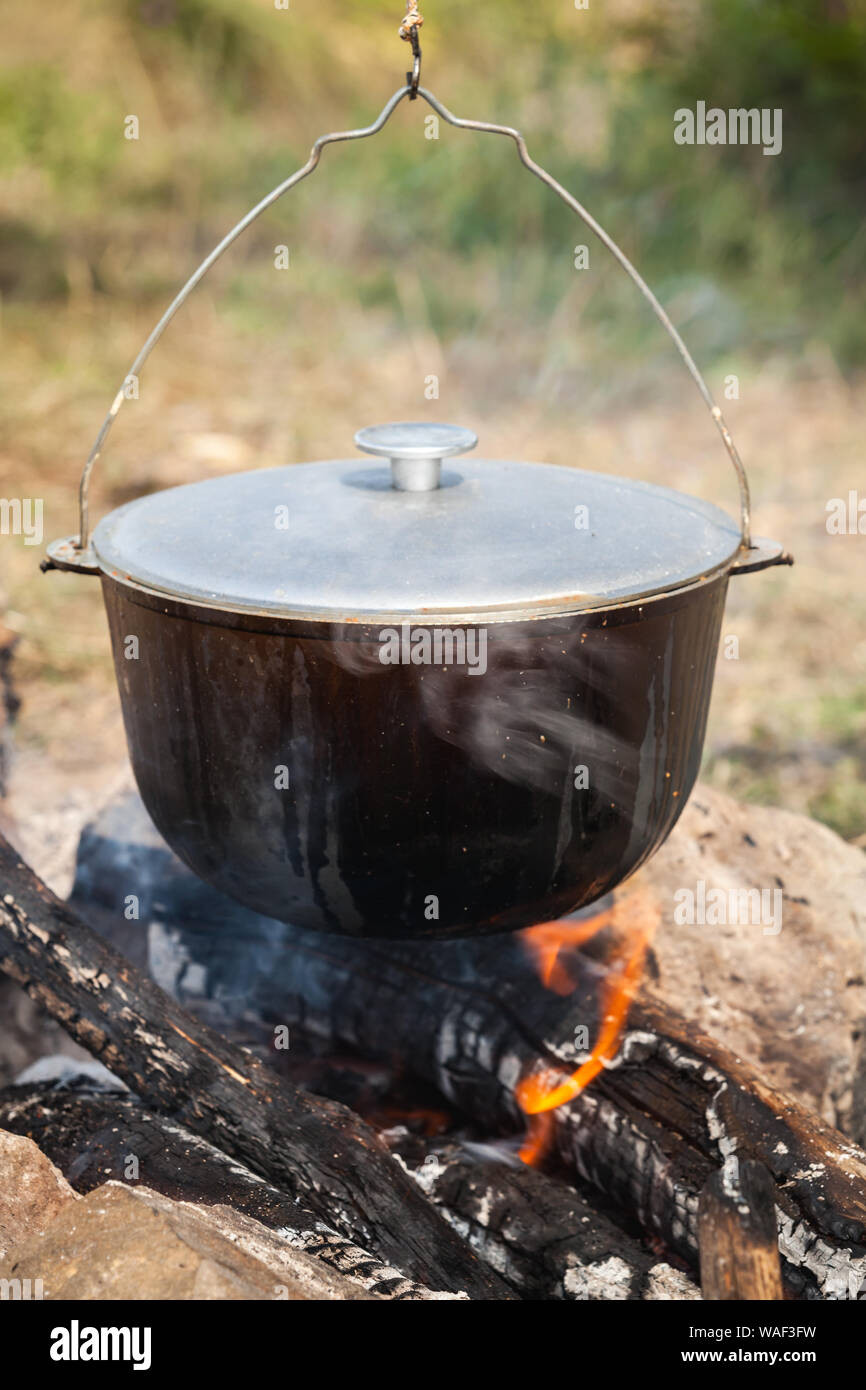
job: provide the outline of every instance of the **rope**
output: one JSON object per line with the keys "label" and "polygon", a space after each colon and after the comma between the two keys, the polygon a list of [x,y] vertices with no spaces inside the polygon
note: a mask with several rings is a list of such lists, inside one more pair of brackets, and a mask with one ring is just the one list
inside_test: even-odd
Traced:
{"label": "rope", "polygon": [[413,38],[413,30],[417,31],[425,23],[418,9],[417,0],[407,0],[406,15],[399,28],[399,37],[410,43]]}

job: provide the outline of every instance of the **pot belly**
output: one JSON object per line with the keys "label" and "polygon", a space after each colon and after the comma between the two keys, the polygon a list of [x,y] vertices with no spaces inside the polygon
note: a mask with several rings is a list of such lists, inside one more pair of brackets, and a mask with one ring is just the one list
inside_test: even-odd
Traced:
{"label": "pot belly", "polygon": [[726,589],[726,577],[648,604],[575,617],[492,625],[475,633],[462,665],[460,636],[444,641],[438,666],[422,661],[438,652],[416,627],[386,640],[398,664],[383,664],[381,628],[281,622],[185,607],[104,578],[103,585],[132,766],[144,801],[160,833],[185,863],[207,881],[264,915],[328,932],[387,937],[443,936],[516,929],[568,913],[603,896],[658,847],[672,828],[695,782],[701,755]]}

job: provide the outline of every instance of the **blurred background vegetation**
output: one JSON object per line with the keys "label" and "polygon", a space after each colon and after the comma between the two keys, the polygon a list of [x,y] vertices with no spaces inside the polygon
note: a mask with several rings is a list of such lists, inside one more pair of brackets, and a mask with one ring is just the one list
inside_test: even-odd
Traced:
{"label": "blurred background vegetation", "polygon": [[[429,0],[424,76],[460,112],[523,124],[540,159],[606,217],[668,303],[681,308],[700,352],[803,352],[817,335],[845,370],[866,362],[866,318],[863,314],[866,92],[866,17],[842,0],[611,0],[579,12],[566,0],[529,5],[513,0],[474,4]],[[4,66],[0,83],[0,173],[11,182],[0,240],[0,288],[8,301],[46,304],[63,300],[86,282],[108,297],[161,303],[183,268],[244,207],[305,157],[313,132],[368,121],[408,62],[408,48],[394,39],[402,0],[291,0],[287,12],[265,0],[68,0],[43,14],[4,3]],[[434,330],[447,337],[476,322],[463,294],[479,279],[533,326],[561,301],[562,285],[550,246],[571,239],[570,212],[517,181],[511,150],[479,149],[466,137],[419,145],[418,120],[403,112],[401,135],[341,159],[317,220],[281,208],[233,254],[230,295],[257,331],[271,294],[257,296],[244,271],[272,241],[272,228],[304,225],[305,257],[321,275],[311,287],[400,308],[389,263],[423,243],[430,269],[447,260],[449,274],[429,276],[427,307]],[[776,158],[742,145],[685,150],[672,141],[672,112],[701,98],[711,105],[782,108],[785,151]],[[640,349],[628,285],[609,290],[625,307],[623,338],[610,299],[590,312],[622,343]],[[139,144],[120,139],[127,107],[142,123]],[[347,263],[364,235],[365,260]],[[454,257],[464,280],[455,294]]]}
{"label": "blurred background vegetation", "polygon": [[[705,773],[740,794],[812,811],[852,839],[866,831],[866,603],[862,538],[826,536],[825,500],[865,485],[861,443],[866,349],[866,9],[847,0],[593,0],[581,11],[568,0],[427,0],[423,81],[458,114],[520,125],[534,154],[613,232],[661,297],[721,396],[732,372],[741,392],[726,408],[753,476],[757,530],[776,534],[796,552],[799,567],[733,583],[727,629],[740,637],[740,660],[721,663]],[[715,435],[655,323],[620,271],[568,212],[518,167],[511,145],[442,128],[440,140],[425,140],[424,107],[404,104],[385,133],[364,145],[328,150],[316,178],[267,214],[229,253],[170,330],[114,434],[97,490],[97,511],[145,489],[221,470],[345,454],[355,428],[389,418],[448,418],[478,428],[485,452],[610,468],[733,502],[733,488]],[[402,79],[410,51],[396,36],[403,0],[292,0],[285,11],[269,0],[75,0],[35,8],[0,0],[0,294],[4,364],[0,406],[0,495],[44,496],[47,536],[73,531],[75,478],[103,413],[141,341],[187,274],[244,210],[303,161],[320,132],[368,123]],[[36,550],[0,537],[0,613],[19,634],[20,742],[76,776],[121,743],[96,586],[69,576],[36,577]],[[676,146],[672,113],[701,99],[711,106],[782,108],[784,145],[778,158],[749,146]],[[574,246],[590,243],[590,270],[573,269]],[[274,270],[274,246],[290,247],[290,271]],[[424,379],[440,376],[440,400],[425,400]],[[140,139],[124,139],[126,116],[138,117]]]}

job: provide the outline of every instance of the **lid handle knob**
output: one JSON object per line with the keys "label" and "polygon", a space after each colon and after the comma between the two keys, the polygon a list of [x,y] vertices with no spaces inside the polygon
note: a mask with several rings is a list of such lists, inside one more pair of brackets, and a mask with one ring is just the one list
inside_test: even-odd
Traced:
{"label": "lid handle knob", "polygon": [[433,491],[441,485],[441,459],[466,452],[478,444],[478,437],[468,429],[445,424],[421,422],[403,422],[361,429],[354,437],[355,445],[364,452],[391,459],[392,485],[397,490],[413,492]]}

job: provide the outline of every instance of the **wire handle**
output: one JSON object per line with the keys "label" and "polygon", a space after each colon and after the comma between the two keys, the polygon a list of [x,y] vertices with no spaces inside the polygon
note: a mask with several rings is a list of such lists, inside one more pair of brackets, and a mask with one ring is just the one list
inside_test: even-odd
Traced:
{"label": "wire handle", "polygon": [[746,472],[723,416],[684,341],[655,295],[619,246],[572,194],[530,157],[523,135],[512,127],[458,118],[430,92],[410,81],[391,96],[375,122],[361,129],[326,134],[316,141],[307,162],[260,201],[227,234],[196,269],[163,314],[135,358],[103,422],[84,467],[79,488],[80,523],[78,540],[60,542],[67,568],[87,568],[90,532],[88,500],[91,476],[111,428],[126,398],[124,389],[131,376],[136,378],[170,321],[215,262],[260,215],[317,168],[324,148],[331,144],[368,138],[381,131],[404,98],[419,96],[447,123],[459,129],[508,137],[515,142],[521,163],[567,204],[596,235],[634,282],[671,338],[713,418],[737,476],[739,491],[742,545],[749,549],[751,542],[750,495]]}

